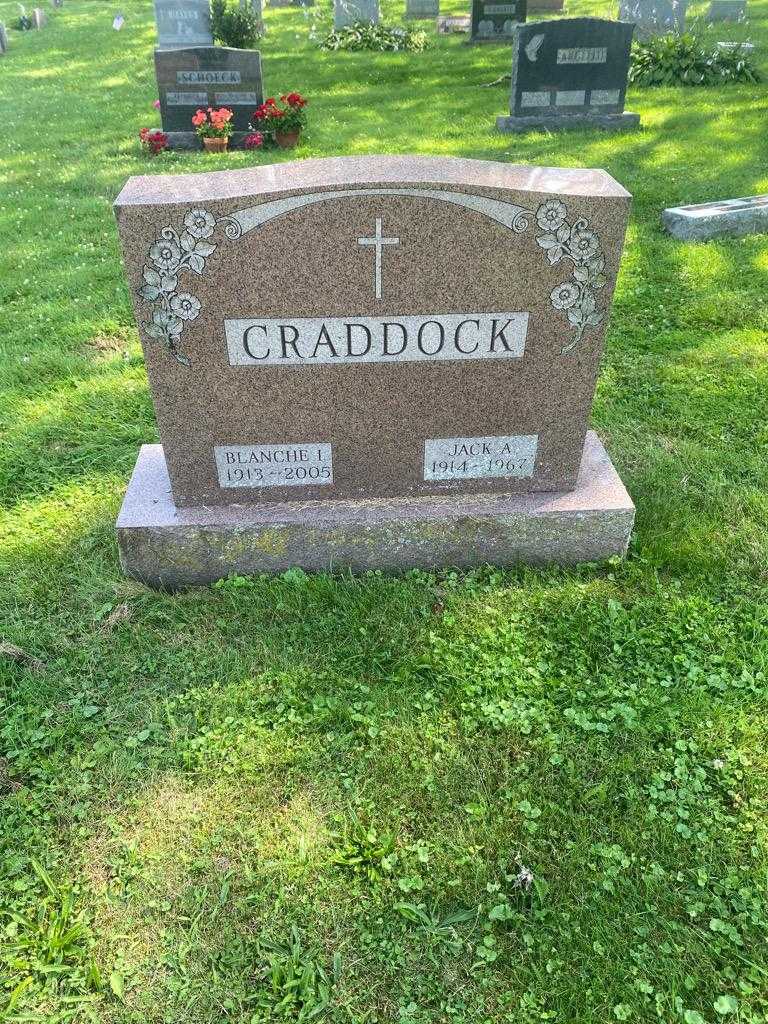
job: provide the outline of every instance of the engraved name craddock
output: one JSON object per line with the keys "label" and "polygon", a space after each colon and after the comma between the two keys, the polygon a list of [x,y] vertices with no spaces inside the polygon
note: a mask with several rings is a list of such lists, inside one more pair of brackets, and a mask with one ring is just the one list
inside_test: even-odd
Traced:
{"label": "engraved name craddock", "polygon": [[257,488],[261,487],[310,486],[333,484],[332,448],[330,443],[308,442],[300,443],[249,445],[225,445],[215,446],[214,451],[220,486]]}
{"label": "engraved name craddock", "polygon": [[527,312],[471,313],[374,317],[234,319],[224,321],[230,365],[302,365],[377,362],[519,358],[523,356],[529,316]]}

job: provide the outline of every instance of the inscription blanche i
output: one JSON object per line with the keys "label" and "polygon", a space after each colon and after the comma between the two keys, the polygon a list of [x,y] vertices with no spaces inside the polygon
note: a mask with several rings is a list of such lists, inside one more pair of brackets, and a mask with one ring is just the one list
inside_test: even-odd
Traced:
{"label": "inscription blanche i", "polygon": [[425,440],[424,481],[439,480],[494,478],[525,478],[533,475],[538,443],[538,435],[514,435],[495,437],[462,437]]}
{"label": "inscription blanche i", "polygon": [[333,484],[332,455],[332,444],[317,442],[253,445],[227,445],[215,446],[214,452],[220,487],[259,487],[310,486]]}
{"label": "inscription blanche i", "polygon": [[278,365],[282,366],[374,362],[521,358],[524,354],[529,316],[527,312],[498,312],[386,317],[267,319],[229,319],[224,321],[230,365]]}

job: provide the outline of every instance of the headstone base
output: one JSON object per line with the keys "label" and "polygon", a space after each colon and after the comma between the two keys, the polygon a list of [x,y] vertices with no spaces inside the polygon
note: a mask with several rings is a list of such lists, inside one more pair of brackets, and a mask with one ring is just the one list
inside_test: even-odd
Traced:
{"label": "headstone base", "polygon": [[517,133],[543,129],[557,130],[595,127],[611,131],[624,131],[637,129],[640,125],[640,114],[625,112],[619,113],[604,114],[594,113],[584,113],[520,116],[497,116],[496,126],[499,131]]}
{"label": "headstone base", "polygon": [[484,564],[574,564],[625,555],[634,521],[634,506],[596,433],[587,434],[578,481],[574,491],[507,495],[494,494],[366,500],[176,508],[174,504],[162,445],[143,445],[116,525],[121,565],[126,574],[156,588],[172,590],[191,585],[204,585],[233,574],[279,573],[295,565],[309,571],[430,568]]}
{"label": "headstone base", "polygon": [[[168,138],[168,148],[174,150],[203,150],[203,144],[201,140],[194,131],[184,132],[167,132]],[[252,132],[236,132],[232,133],[229,139],[229,149],[237,149],[242,148],[243,140]]]}
{"label": "headstone base", "polygon": [[689,206],[663,209],[662,220],[668,232],[677,239],[702,241],[722,237],[739,237],[747,235],[768,233],[768,195]]}

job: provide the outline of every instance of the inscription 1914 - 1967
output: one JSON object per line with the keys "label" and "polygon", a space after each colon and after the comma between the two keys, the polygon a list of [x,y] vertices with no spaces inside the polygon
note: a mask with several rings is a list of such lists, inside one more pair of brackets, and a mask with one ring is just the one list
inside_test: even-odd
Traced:
{"label": "inscription 1914 - 1967", "polygon": [[424,479],[438,481],[461,479],[502,478],[525,478],[533,475],[538,445],[538,435],[514,435],[508,436],[465,437],[430,439],[425,442],[424,465]]}

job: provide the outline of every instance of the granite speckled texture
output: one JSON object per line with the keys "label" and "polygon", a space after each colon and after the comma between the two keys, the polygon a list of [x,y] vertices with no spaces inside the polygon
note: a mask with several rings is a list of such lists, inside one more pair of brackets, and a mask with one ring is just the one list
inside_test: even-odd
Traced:
{"label": "granite speckled texture", "polygon": [[738,237],[746,235],[768,233],[768,195],[754,196],[666,209],[662,213],[662,221],[668,232],[678,239],[703,241],[719,237]]}
{"label": "granite speckled texture", "polygon": [[296,565],[310,571],[333,569],[368,569],[403,570],[415,567],[466,566],[485,563],[576,564],[625,555],[634,520],[634,506],[596,434],[588,432],[576,488],[568,493],[516,495],[502,494],[377,500],[237,505],[220,508],[177,508],[173,502],[161,445],[143,445],[116,527],[123,571],[152,587],[169,589],[206,584],[229,575],[281,572]]}
{"label": "granite speckled texture", "polygon": [[[473,160],[414,157],[353,157],[302,161],[235,171],[131,178],[115,202],[120,236],[176,506],[303,501],[566,490],[576,483],[630,204],[629,194],[604,171],[523,166]],[[232,364],[228,331],[235,322],[282,324],[302,317],[316,326],[330,317],[340,321],[469,316],[475,314],[515,323],[521,351],[504,357],[328,362],[306,359],[295,365]],[[220,487],[214,450],[218,446],[300,444],[332,444],[333,480],[301,486]],[[539,438],[532,475],[513,479],[425,479],[425,445],[430,439],[535,436]],[[376,223],[382,234],[379,299],[375,293]]]}

